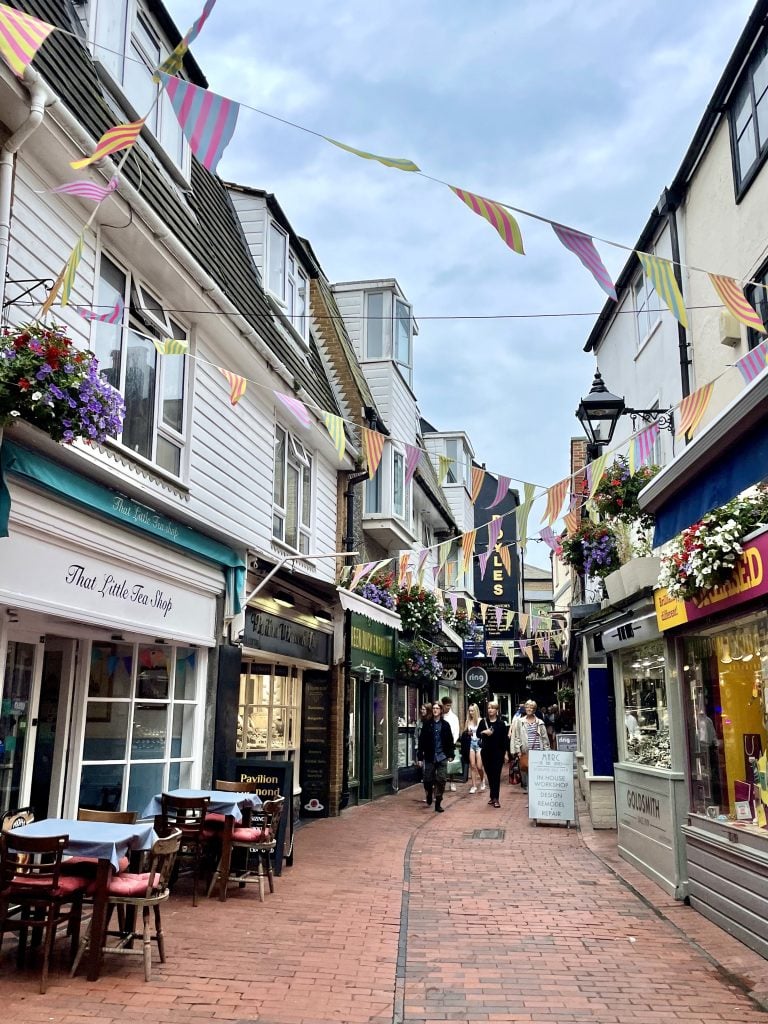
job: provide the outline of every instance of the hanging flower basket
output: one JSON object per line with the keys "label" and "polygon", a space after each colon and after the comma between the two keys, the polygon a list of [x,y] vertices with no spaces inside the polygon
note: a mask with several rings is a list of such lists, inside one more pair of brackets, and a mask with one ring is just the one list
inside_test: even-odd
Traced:
{"label": "hanging flower basket", "polygon": [[693,599],[729,582],[736,568],[742,552],[742,539],[759,525],[768,523],[768,490],[761,487],[750,495],[734,499],[704,516],[701,520],[682,532],[675,540],[671,549],[662,556],[658,582],[673,597],[679,599]]}
{"label": "hanging flower basket", "polygon": [[397,601],[395,593],[392,588],[394,583],[394,574],[377,573],[369,580],[357,586],[354,591],[359,595],[375,604],[391,610],[395,610]]}
{"label": "hanging flower basket", "polygon": [[609,525],[603,523],[595,524],[585,519],[580,525],[578,532],[568,537],[561,537],[562,560],[580,574],[602,578],[619,569],[621,564],[616,533]]}
{"label": "hanging flower basket", "polygon": [[70,443],[79,438],[97,443],[121,431],[125,410],[122,395],[99,374],[98,363],[93,353],[77,349],[61,327],[32,324],[18,329],[5,330],[0,339],[0,427],[21,419],[43,430],[55,441]]}
{"label": "hanging flower basket", "polygon": [[438,636],[443,618],[442,611],[433,593],[415,586],[410,588],[402,588],[398,591],[396,609],[401,618],[403,633],[428,638],[434,638]]}
{"label": "hanging flower basket", "polygon": [[458,609],[455,613],[449,609],[443,609],[442,621],[462,639],[472,638],[479,631],[473,618],[467,615],[466,610],[462,609]]}
{"label": "hanging flower basket", "polygon": [[431,645],[421,640],[413,640],[398,643],[397,667],[398,677],[406,680],[424,682],[435,682],[442,676],[443,668],[442,664],[432,652]]}

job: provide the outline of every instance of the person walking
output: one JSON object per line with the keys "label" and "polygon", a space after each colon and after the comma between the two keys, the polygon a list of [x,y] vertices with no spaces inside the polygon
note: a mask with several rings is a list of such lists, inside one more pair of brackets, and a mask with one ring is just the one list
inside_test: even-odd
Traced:
{"label": "person walking", "polygon": [[[458,716],[453,710],[451,697],[446,696],[441,699],[441,703],[443,711],[443,718],[450,726],[454,742],[454,747],[458,743],[460,734],[460,722]],[[449,784],[450,791],[456,792],[456,785],[452,780]]]}
{"label": "person walking", "polygon": [[508,724],[499,716],[499,704],[495,701],[490,701],[487,706],[486,716],[480,721],[477,732],[480,738],[480,743],[482,762],[490,790],[490,798],[488,803],[496,808],[500,807],[499,797],[500,793],[500,782],[502,767],[508,756]]}
{"label": "person walking", "polygon": [[479,708],[475,703],[469,705],[465,727],[465,733],[468,737],[469,743],[468,762],[472,785],[469,791],[472,794],[486,789],[485,778],[480,747],[480,739],[478,732],[480,721]]}
{"label": "person walking", "polygon": [[530,700],[525,703],[525,716],[521,718],[515,718],[509,731],[509,735],[512,754],[518,756],[521,778],[522,792],[528,792],[528,757],[530,750],[550,750],[550,745],[546,727],[542,719],[536,715],[537,705],[535,701]]}
{"label": "person walking", "polygon": [[424,768],[424,784],[427,795],[427,804],[431,805],[434,792],[435,812],[443,813],[442,801],[447,777],[447,763],[454,760],[455,748],[450,725],[443,718],[442,705],[436,701],[432,705],[432,722],[426,722],[420,731],[417,752],[418,764]]}
{"label": "person walking", "polygon": [[[427,723],[431,724],[433,720],[432,707],[431,703],[423,703],[420,708],[420,719],[421,723],[420,732],[417,742],[417,762],[421,768],[421,764],[418,760],[418,746],[421,734]],[[425,792],[425,803],[431,804],[431,789],[428,787],[424,773],[422,768],[422,781]]]}

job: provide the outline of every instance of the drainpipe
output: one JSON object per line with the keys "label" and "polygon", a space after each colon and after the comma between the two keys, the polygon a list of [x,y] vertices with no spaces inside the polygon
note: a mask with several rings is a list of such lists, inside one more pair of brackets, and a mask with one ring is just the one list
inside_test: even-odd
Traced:
{"label": "drainpipe", "polygon": [[29,86],[30,106],[28,117],[0,148],[0,314],[5,304],[6,280],[9,252],[15,155],[41,124],[45,113],[46,103],[52,101],[52,95],[36,74],[33,81],[27,81],[33,76],[25,75],[24,82]]}
{"label": "drainpipe", "polygon": [[[672,260],[675,278],[682,295],[683,287],[680,257],[679,239],[676,212],[680,203],[666,187],[660,198],[657,208],[659,214],[666,215],[670,233]],[[688,351],[688,341],[686,328],[678,322],[677,324],[682,398],[687,397],[690,393],[690,374],[689,369],[691,362]]]}

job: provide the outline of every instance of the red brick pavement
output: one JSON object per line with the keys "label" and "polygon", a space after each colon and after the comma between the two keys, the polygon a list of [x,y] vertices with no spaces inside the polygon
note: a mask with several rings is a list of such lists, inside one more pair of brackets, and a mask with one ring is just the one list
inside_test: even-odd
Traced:
{"label": "red brick pavement", "polygon": [[[364,1024],[443,1024],[447,1021],[621,1024],[722,1024],[768,1024],[768,1016],[676,927],[661,917],[592,853],[576,830],[535,828],[527,822],[524,796],[504,785],[500,811],[487,806],[484,794],[448,793],[443,816],[425,807],[418,787],[372,805],[347,811],[342,819],[316,822],[297,833],[295,865],[276,881],[277,892],[261,905],[254,890],[234,890],[226,905],[204,899],[196,909],[181,891],[163,909],[169,963],[154,966],[152,982],[144,984],[140,958],[108,957],[101,980],[91,983],[54,970],[47,995],[38,995],[36,971],[16,973],[11,942],[6,943],[0,963],[1,1022],[76,1024],[181,1024],[216,1020],[268,1024]],[[499,826],[507,830],[504,840],[472,839],[473,829]]]}

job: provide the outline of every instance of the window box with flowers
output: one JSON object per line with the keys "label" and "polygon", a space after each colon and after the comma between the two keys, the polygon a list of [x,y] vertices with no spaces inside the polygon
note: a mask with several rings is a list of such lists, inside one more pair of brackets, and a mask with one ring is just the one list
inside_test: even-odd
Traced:
{"label": "window box with flowers", "polygon": [[395,611],[397,603],[397,597],[393,589],[394,575],[378,573],[372,578],[357,586],[355,592],[367,600],[380,606]]}
{"label": "window box with flowers", "polygon": [[415,586],[410,588],[405,587],[400,589],[397,594],[397,611],[400,616],[404,634],[429,639],[433,639],[438,636],[443,618],[442,611],[433,593]]}
{"label": "window box with flowers", "polygon": [[120,432],[125,410],[122,395],[100,375],[97,361],[92,352],[77,350],[62,328],[33,323],[18,329],[6,330],[0,338],[0,427],[21,419],[44,431],[56,442],[71,443],[79,437],[88,442],[102,442],[106,437]]}
{"label": "window box with flowers", "polygon": [[768,489],[760,487],[750,494],[736,498],[707,514],[699,521],[680,533],[668,551],[662,555],[658,582],[674,599],[691,600],[728,583],[736,570],[742,551],[742,540],[759,526],[768,524]]}

